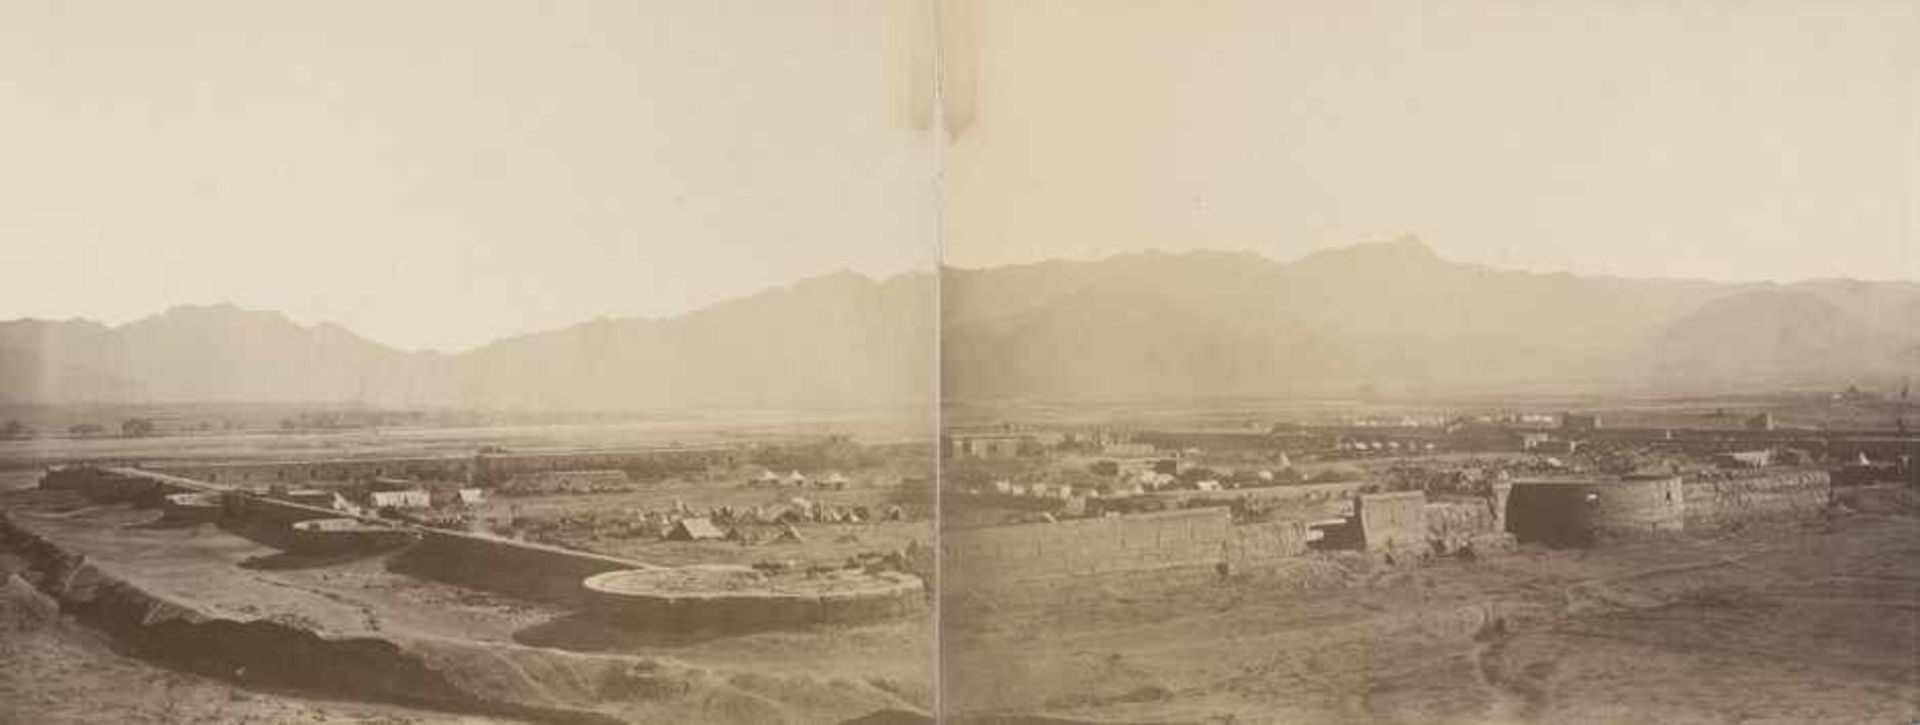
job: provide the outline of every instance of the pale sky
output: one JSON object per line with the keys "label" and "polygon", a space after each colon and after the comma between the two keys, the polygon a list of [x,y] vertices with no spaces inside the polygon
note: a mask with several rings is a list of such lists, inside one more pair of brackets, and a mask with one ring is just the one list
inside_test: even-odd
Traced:
{"label": "pale sky", "polygon": [[1641,276],[1765,279],[1920,277],[1920,4],[1904,0],[1461,0],[1450,2],[1227,0],[984,0],[946,7],[949,145],[944,150],[944,210],[935,218],[928,5],[914,0],[736,0],[220,2],[14,2],[0,2],[0,317],[90,318],[118,324],[179,304],[225,301],[343,325],[396,347],[456,350],[508,335],[609,317],[668,315],[842,267],[878,276],[931,266],[939,234],[947,263],[971,266],[1160,249],[1246,248],[1283,260],[1325,247],[1417,234],[1446,257],[1511,267]]}
{"label": "pale sky", "polygon": [[119,324],[182,303],[232,302],[243,307],[285,311],[300,322],[336,321],[372,339],[405,348],[459,349],[505,335],[612,317],[664,315],[843,268],[878,276],[933,266],[933,136],[928,127],[932,24],[928,6],[894,0],[779,1],[739,0],[216,2],[205,0],[70,2],[14,0],[0,4],[0,319],[85,317]]}
{"label": "pale sky", "polygon": [[1461,0],[1404,2],[1243,0],[982,0],[947,15],[957,42],[949,54],[948,98],[958,140],[946,153],[946,260],[974,267],[1050,257],[1098,257],[1147,247],[1248,249],[1286,260],[1319,248],[1416,234],[1448,258],[1511,267],[1641,276],[1790,280],[1829,276],[1920,278],[1920,100],[1920,2],[1905,0]]}

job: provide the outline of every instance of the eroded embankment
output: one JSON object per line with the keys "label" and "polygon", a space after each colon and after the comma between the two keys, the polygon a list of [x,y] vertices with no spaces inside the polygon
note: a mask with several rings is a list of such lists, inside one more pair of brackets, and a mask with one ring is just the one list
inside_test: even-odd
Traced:
{"label": "eroded embankment", "polygon": [[20,526],[0,511],[0,549],[25,563],[24,577],[82,623],[105,632],[132,653],[158,663],[251,686],[285,688],[339,697],[549,722],[707,721],[712,722],[815,722],[850,718],[881,710],[913,707],[874,683],[779,674],[714,671],[660,658],[587,654],[507,644],[421,636],[331,636],[306,628],[295,617],[240,619],[212,616],[191,604],[159,596]]}

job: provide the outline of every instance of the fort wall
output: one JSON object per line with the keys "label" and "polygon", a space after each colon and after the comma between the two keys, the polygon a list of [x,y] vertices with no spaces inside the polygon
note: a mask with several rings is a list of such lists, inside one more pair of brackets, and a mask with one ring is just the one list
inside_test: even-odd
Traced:
{"label": "fort wall", "polygon": [[1425,541],[1441,553],[1456,552],[1482,535],[1500,532],[1500,522],[1495,515],[1494,498],[1481,501],[1460,501],[1428,502],[1425,506]]}
{"label": "fort wall", "polygon": [[291,461],[175,462],[147,465],[148,470],[225,485],[261,486],[332,481],[351,481],[382,477],[489,484],[498,484],[520,475],[571,471],[627,469],[637,467],[697,467],[738,464],[741,453],[734,448],[655,449],[614,451],[573,451],[542,453],[458,455],[411,457]]}
{"label": "fort wall", "polygon": [[1817,514],[1828,505],[1833,490],[1829,472],[1817,470],[1796,470],[1781,472],[1777,471],[1715,480],[1690,480],[1683,485],[1686,504],[1685,527],[1694,530],[1714,530],[1747,521],[1796,518]]}
{"label": "fort wall", "polygon": [[204,492],[218,490],[190,480],[154,475],[133,469],[79,466],[51,469],[40,479],[39,488],[50,490],[72,490],[97,503],[131,503],[144,506],[160,506],[167,495]]}
{"label": "fort wall", "polygon": [[1368,550],[1417,550],[1425,547],[1427,539],[1426,503],[1424,493],[1419,491],[1375,494],[1363,494],[1357,498],[1354,505],[1357,523],[1364,548]]}
{"label": "fort wall", "polygon": [[590,576],[614,570],[654,568],[648,563],[471,533],[424,529],[419,543],[398,553],[388,564],[396,572],[527,599],[570,606],[582,605],[586,591],[582,583]]}
{"label": "fort wall", "polygon": [[[847,624],[891,619],[921,609],[925,597],[921,581],[912,575],[890,572],[873,573],[837,572],[828,579],[781,584],[765,583],[759,573],[740,567],[690,567],[676,570],[615,571],[590,577],[584,583],[587,610],[595,615],[626,626],[684,631],[711,630],[743,631],[824,624]],[[738,586],[653,586],[648,579],[677,579],[691,575],[704,579],[727,574]]]}
{"label": "fort wall", "polygon": [[705,447],[616,451],[584,451],[516,454],[483,454],[475,459],[473,482],[485,484],[498,484],[519,475],[569,471],[629,469],[638,467],[703,468],[710,466],[733,466],[742,463],[744,452],[732,447]]}
{"label": "fort wall", "polygon": [[384,477],[465,482],[471,479],[474,468],[474,458],[470,456],[436,457],[326,460],[322,461],[275,461],[208,463],[171,463],[146,466],[148,470],[222,485],[245,486],[264,486],[322,481],[350,481]]}
{"label": "fort wall", "polygon": [[1685,527],[1686,502],[1679,477],[1613,479],[1571,479],[1515,481],[1508,497],[1506,515],[1509,529],[1522,543],[1537,542],[1553,545],[1587,546],[1604,539],[1633,538],[1682,531]]}
{"label": "fort wall", "polygon": [[991,584],[1051,578],[1184,567],[1256,564],[1305,552],[1308,528],[1299,521],[1277,521],[1236,525],[1226,508],[1211,507],[1167,512],[1070,520],[1052,523],[956,529],[944,533],[942,570],[948,581]]}

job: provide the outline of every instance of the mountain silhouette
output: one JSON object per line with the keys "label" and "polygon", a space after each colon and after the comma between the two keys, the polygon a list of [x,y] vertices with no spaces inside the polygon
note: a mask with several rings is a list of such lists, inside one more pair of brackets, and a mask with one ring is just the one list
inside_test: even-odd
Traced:
{"label": "mountain silhouette", "polygon": [[1358,389],[1405,395],[1731,392],[1896,381],[1920,367],[1920,284],[1894,281],[1820,280],[1789,284],[1630,279],[1508,270],[1447,260],[1411,237],[1323,251],[1286,263],[1244,252],[1138,253],[1091,261],[1060,260],[981,269],[943,268],[937,295],[931,274],[907,274],[881,280],[844,272],[813,278],[670,318],[606,319],[510,338],[457,354],[398,351],[331,324],[303,326],[278,313],[222,305],[178,307],[116,328],[85,320],[0,322],[0,401],[40,403],[252,401],[569,410],[839,409],[932,404],[937,386],[944,400],[1184,400],[1219,397],[1349,394]]}

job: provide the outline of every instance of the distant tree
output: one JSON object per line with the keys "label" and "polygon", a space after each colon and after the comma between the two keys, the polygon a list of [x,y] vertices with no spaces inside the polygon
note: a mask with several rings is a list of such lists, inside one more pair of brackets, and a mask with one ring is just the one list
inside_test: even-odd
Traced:
{"label": "distant tree", "polygon": [[21,423],[17,420],[9,419],[4,427],[0,427],[0,440],[22,440],[31,439],[35,433],[33,429]]}
{"label": "distant tree", "polygon": [[83,423],[69,427],[68,432],[71,436],[79,438],[87,438],[99,436],[105,432],[105,429],[100,425],[92,423]]}
{"label": "distant tree", "polygon": [[121,423],[122,437],[133,438],[151,436],[155,431],[155,425],[151,419],[143,418],[128,418]]}
{"label": "distant tree", "polygon": [[1101,460],[1095,462],[1090,465],[1089,470],[1094,474],[1102,476],[1114,476],[1119,474],[1119,466],[1116,461],[1108,460]]}

